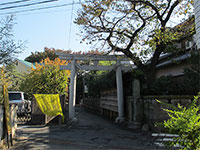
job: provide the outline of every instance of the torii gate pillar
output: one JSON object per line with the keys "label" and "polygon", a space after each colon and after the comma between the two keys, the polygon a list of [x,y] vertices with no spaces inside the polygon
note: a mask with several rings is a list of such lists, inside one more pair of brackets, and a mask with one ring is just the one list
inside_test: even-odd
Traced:
{"label": "torii gate pillar", "polygon": [[73,120],[71,121],[77,121],[76,117],[75,116],[75,111],[76,95],[76,81],[77,77],[76,70],[76,61],[74,60],[72,60],[71,69],[70,84],[70,88],[69,103],[69,118]]}
{"label": "torii gate pillar", "polygon": [[123,122],[124,120],[124,104],[123,89],[122,74],[121,64],[120,61],[117,61],[117,66],[116,75],[117,89],[117,93],[118,109],[118,116],[115,121],[118,122]]}

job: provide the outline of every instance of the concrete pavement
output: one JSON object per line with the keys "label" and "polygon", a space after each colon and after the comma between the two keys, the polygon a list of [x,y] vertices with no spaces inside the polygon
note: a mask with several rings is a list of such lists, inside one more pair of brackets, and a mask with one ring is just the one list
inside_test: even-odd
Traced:
{"label": "concrete pavement", "polygon": [[15,146],[11,149],[18,150],[26,149],[39,150],[44,150],[48,149],[57,150],[85,150],[83,149],[92,150],[145,150],[164,149],[155,144],[156,137],[152,137],[150,132],[142,132],[129,130],[122,127],[109,120],[104,119],[103,117],[99,116],[89,113],[82,108],[76,109],[76,114],[79,121],[72,126],[61,125],[59,126],[20,126],[18,129],[18,137]]}

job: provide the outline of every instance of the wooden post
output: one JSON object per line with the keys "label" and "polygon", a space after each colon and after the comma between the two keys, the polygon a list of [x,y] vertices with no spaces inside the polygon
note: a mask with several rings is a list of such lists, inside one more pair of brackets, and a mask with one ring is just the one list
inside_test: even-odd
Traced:
{"label": "wooden post", "polygon": [[76,120],[75,115],[75,108],[76,92],[76,79],[77,77],[76,72],[76,68],[75,64],[76,66],[76,61],[74,60],[72,60],[71,70],[70,83],[70,88],[69,103],[69,118],[73,120]]}
{"label": "wooden post", "polygon": [[124,120],[124,105],[123,90],[123,86],[122,77],[122,73],[120,61],[117,61],[117,66],[116,75],[117,89],[117,93],[118,109],[118,116],[115,121],[118,122],[123,122]]}

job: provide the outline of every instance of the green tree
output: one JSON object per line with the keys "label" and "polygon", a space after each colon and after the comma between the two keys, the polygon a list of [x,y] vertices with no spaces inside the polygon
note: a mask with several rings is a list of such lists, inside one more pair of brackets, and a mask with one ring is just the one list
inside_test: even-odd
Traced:
{"label": "green tree", "polygon": [[5,69],[6,77],[9,78],[9,79],[11,83],[8,88],[9,91],[19,91],[20,89],[20,85],[23,80],[24,80],[24,75],[18,72],[17,73],[16,66],[12,64],[10,64],[6,66]]}
{"label": "green tree", "polygon": [[75,23],[81,26],[84,30],[83,37],[83,41],[85,41],[89,44],[96,42],[101,46],[101,49],[107,46],[110,51],[122,52],[134,62],[134,63],[145,75],[147,82],[151,83],[155,78],[156,66],[158,63],[160,54],[163,53],[169,52],[169,45],[176,39],[178,39],[185,33],[180,30],[178,31],[174,30],[172,31],[167,25],[174,17],[190,12],[192,7],[193,0],[85,0],[85,3],[82,4],[82,9],[78,12],[78,16],[75,21]]}
{"label": "green tree", "polygon": [[19,41],[17,43],[14,39],[13,31],[13,27],[15,23],[14,21],[14,17],[13,16],[9,16],[0,20],[0,64],[7,64],[13,61],[14,60],[14,56],[19,53],[22,52],[23,46],[25,44]]}
{"label": "green tree", "polygon": [[33,63],[38,62],[38,63],[43,60],[47,58],[47,57],[51,60],[56,60],[54,59],[58,57],[57,55],[56,57],[55,50],[54,48],[49,48],[45,47],[44,50],[44,52],[36,52],[38,51],[34,52],[31,52],[31,55],[25,58],[25,62],[26,61]]}
{"label": "green tree", "polygon": [[68,89],[68,80],[70,73],[69,71],[61,70],[60,71],[59,64],[62,63],[59,59],[57,59],[54,61],[52,61],[48,59],[46,59],[43,65],[36,64],[36,69],[35,69],[29,74],[25,75],[25,79],[22,83],[20,87],[20,88],[23,92],[27,93],[29,97],[32,97],[32,94],[66,94]]}
{"label": "green tree", "polygon": [[101,52],[97,51],[99,50],[93,50],[86,52],[78,51],[80,52],[73,52],[70,50],[64,50],[52,48],[49,48],[45,47],[43,52],[31,52],[31,55],[25,58],[25,62],[26,61],[33,63],[38,62],[38,63],[47,58],[49,58],[50,60],[54,60],[59,57],[56,54],[56,52],[58,52],[70,54],[84,54],[82,55],[91,54],[102,55],[105,53]]}
{"label": "green tree", "polygon": [[[9,86],[6,88],[10,91],[19,91],[20,89],[20,85],[24,78],[24,75],[17,72],[15,66],[12,64],[10,64],[4,67],[1,67],[0,69],[3,70],[0,74],[0,82],[1,80],[0,84],[2,84],[6,82],[3,80],[7,80],[5,81],[10,84],[6,85]],[[1,87],[0,90],[0,98],[2,101],[3,94],[2,96],[3,92]]]}
{"label": "green tree", "polygon": [[0,104],[2,104],[6,101],[9,99],[7,99],[8,91],[8,87],[10,84],[10,79],[7,75],[5,67],[6,66],[2,66],[0,69],[0,84],[1,88],[0,86],[1,91],[0,96]]}

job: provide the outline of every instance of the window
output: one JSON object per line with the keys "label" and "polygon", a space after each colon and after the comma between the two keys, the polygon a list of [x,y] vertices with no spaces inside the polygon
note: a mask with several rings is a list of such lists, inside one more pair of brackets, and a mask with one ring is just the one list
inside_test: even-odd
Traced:
{"label": "window", "polygon": [[22,100],[21,93],[9,93],[9,99],[10,101],[15,100]]}

